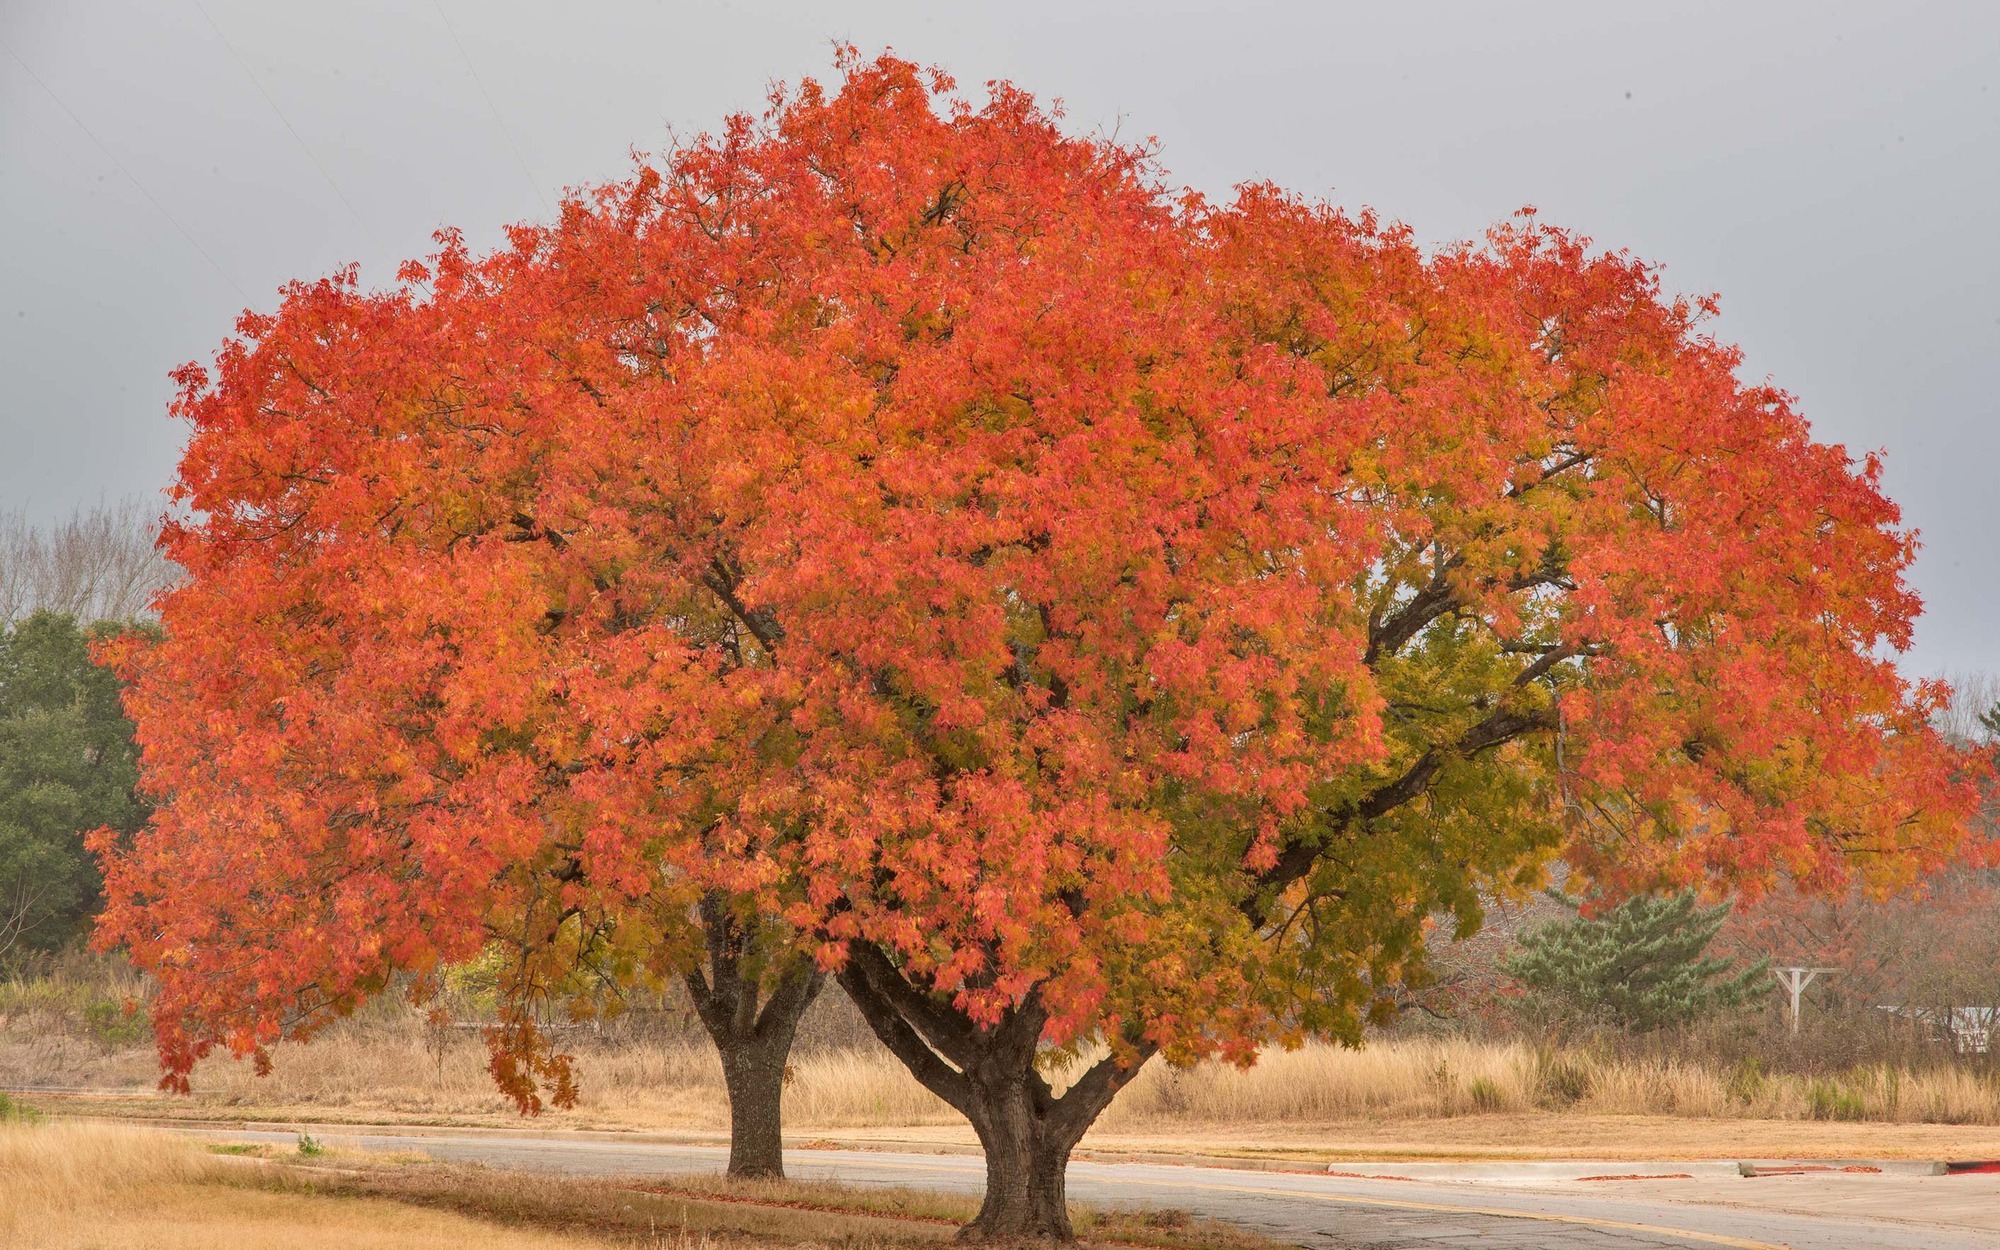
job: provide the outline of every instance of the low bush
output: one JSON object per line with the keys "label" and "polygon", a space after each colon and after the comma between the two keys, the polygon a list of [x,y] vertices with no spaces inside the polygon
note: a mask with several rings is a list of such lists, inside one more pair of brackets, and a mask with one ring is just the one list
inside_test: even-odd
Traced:
{"label": "low bush", "polygon": [[1496,1082],[1486,1077],[1479,1077],[1470,1082],[1467,1088],[1467,1094],[1475,1111],[1485,1113],[1507,1110],[1509,1100],[1506,1094]]}
{"label": "low bush", "polygon": [[1561,1110],[1575,1105],[1588,1097],[1592,1087],[1591,1065],[1587,1057],[1577,1052],[1560,1050],[1545,1044],[1535,1050],[1533,1087],[1537,1104],[1548,1109]]}
{"label": "low bush", "polygon": [[152,1032],[150,1018],[137,1009],[137,1003],[105,1000],[87,1002],[82,1013],[86,1028],[94,1039],[107,1046],[129,1046],[149,1041]]}
{"label": "low bush", "polygon": [[38,1123],[42,1117],[39,1111],[15,1099],[4,1092],[0,1092],[0,1123]]}
{"label": "low bush", "polygon": [[1812,1079],[1807,1088],[1808,1116],[1816,1120],[1860,1121],[1868,1117],[1865,1098],[1859,1091],[1849,1088],[1836,1079]]}

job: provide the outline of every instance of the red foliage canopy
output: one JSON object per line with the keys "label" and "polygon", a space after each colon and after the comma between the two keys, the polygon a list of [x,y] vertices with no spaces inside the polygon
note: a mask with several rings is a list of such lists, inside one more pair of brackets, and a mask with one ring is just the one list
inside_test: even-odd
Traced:
{"label": "red foliage canopy", "polygon": [[211,376],[188,366],[175,411],[192,424],[165,546],[189,577],[162,600],[163,641],[120,648],[158,817],[129,844],[102,838],[110,903],[100,932],[162,978],[156,1016],[170,1078],[218,1042],[242,1054],[499,936],[518,943],[517,995],[560,995],[579,951],[631,976],[679,958],[689,903],[714,888],[784,917],[829,967],[864,958],[977,1029],[1028,1011],[1046,1042],[1107,1038],[1120,1064],[1155,1051],[1244,1055],[1273,1034],[1358,1028],[1358,1009],[1419,964],[1422,918],[1446,909],[1473,923],[1481,887],[1528,883],[1557,849],[1611,880],[1903,878],[1954,853],[1970,795],[1925,719],[1941,692],[1905,685],[1883,653],[1906,645],[1918,604],[1901,579],[1913,548],[1867,459],[1815,442],[1782,393],[1736,381],[1737,355],[1700,332],[1707,304],[1663,298],[1652,269],[1522,216],[1479,244],[1425,256],[1404,231],[1254,186],[1225,206],[1167,194],[1147,152],[1068,135],[1026,95],[1002,84],[980,108],[886,57],[725,128],[476,259],[454,237],[391,292],[363,293],[350,275],[289,288],[276,314],[245,316]]}

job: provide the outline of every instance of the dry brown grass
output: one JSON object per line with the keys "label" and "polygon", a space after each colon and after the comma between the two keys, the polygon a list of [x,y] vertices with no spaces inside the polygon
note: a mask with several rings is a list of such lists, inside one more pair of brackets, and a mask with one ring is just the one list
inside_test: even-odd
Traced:
{"label": "dry brown grass", "polygon": [[[1455,1040],[1383,1040],[1358,1050],[1322,1045],[1269,1053],[1250,1069],[1208,1063],[1183,1071],[1153,1063],[1116,1100],[1100,1122],[1103,1131],[1156,1130],[1177,1126],[1306,1123],[1375,1118],[1433,1118],[1556,1110],[1593,1115],[2000,1125],[2000,1080],[1948,1064],[1916,1069],[1878,1065],[1819,1075],[1769,1074],[1750,1064],[1729,1067],[1699,1060],[1541,1049],[1522,1043]],[[274,1074],[257,1079],[245,1064],[211,1060],[196,1072],[194,1085],[202,1100],[225,1105],[341,1109],[439,1115],[511,1115],[510,1106],[493,1089],[478,1042],[461,1039],[439,1060],[416,1036],[381,1029],[278,1050]],[[705,1045],[677,1043],[578,1049],[583,1098],[568,1122],[721,1130],[727,1127],[725,1092],[714,1051]],[[915,1082],[893,1058],[880,1049],[827,1051],[796,1056],[786,1099],[787,1123],[801,1131],[956,1124],[960,1117]]]}
{"label": "dry brown grass", "polygon": [[416,1210],[388,1201],[265,1191],[245,1185],[246,1170],[261,1167],[215,1157],[188,1141],[161,1133],[90,1124],[0,1125],[0,1246],[56,1250],[282,1250],[305,1245],[341,1246],[365,1250],[433,1250],[477,1244],[485,1250],[556,1250],[560,1247],[602,1247],[614,1244],[593,1238],[562,1238],[534,1230],[508,1229],[447,1212]]}
{"label": "dry brown grass", "polygon": [[386,1202],[406,1210],[419,1210],[515,1228],[528,1227],[567,1236],[588,1235],[622,1244],[673,1241],[741,1250],[837,1245],[848,1248],[926,1246],[952,1238],[961,1219],[836,1210],[728,1194],[707,1194],[653,1181],[644,1190],[629,1182],[427,1163],[414,1166],[268,1170],[256,1182],[282,1191],[350,1201]]}
{"label": "dry brown grass", "polygon": [[[220,1105],[393,1112],[404,1115],[513,1117],[512,1105],[494,1089],[483,1045],[475,1038],[455,1037],[440,1057],[419,1030],[374,1029],[334,1034],[306,1045],[278,1047],[272,1075],[259,1079],[246,1064],[216,1058],[198,1066],[191,1082],[199,1100]],[[576,1112],[555,1121],[727,1130],[726,1090],[712,1045],[673,1043],[577,1047],[583,1094]],[[795,1056],[785,1104],[788,1123],[810,1127],[959,1123],[957,1114],[919,1085],[885,1052],[837,1050]]]}
{"label": "dry brown grass", "polygon": [[[319,1245],[388,1250],[475,1245],[502,1250],[636,1246],[656,1250],[888,1250],[946,1242],[977,1210],[975,1196],[809,1182],[739,1182],[716,1176],[599,1180],[357,1155],[304,1155],[268,1147],[218,1153],[168,1133],[89,1123],[0,1126],[0,1247],[94,1250],[242,1250]],[[1071,1214],[1083,1243],[1171,1250],[1276,1250],[1275,1244],[1255,1234],[1176,1214],[1107,1213],[1079,1207]]]}
{"label": "dry brown grass", "polygon": [[1157,1066],[1143,1073],[1108,1111],[1101,1126],[1107,1130],[1187,1124],[1299,1123],[1364,1119],[1434,1118],[1557,1110],[1596,1116],[1667,1116],[1717,1119],[1877,1121],[1903,1123],[2000,1124],[2000,1082],[1988,1075],[1947,1065],[1918,1069],[1878,1066],[1821,1075],[1769,1074],[1752,1064],[1730,1067],[1694,1060],[1535,1048],[1524,1043],[1453,1040],[1380,1041],[1358,1051],[1318,1045],[1266,1055],[1250,1070],[1210,1064],[1181,1072]]}
{"label": "dry brown grass", "polygon": [[[597,1180],[442,1164],[390,1168],[351,1168],[332,1173],[298,1170],[284,1175],[283,1184],[312,1187],[316,1192],[385,1197],[415,1205],[443,1208],[512,1224],[655,1236],[661,1230],[727,1242],[749,1239],[760,1245],[925,1246],[951,1240],[980,1206],[977,1196],[925,1190],[803,1181],[739,1181],[713,1174]],[[1278,1250],[1277,1244],[1260,1235],[1174,1211],[1107,1211],[1071,1204],[1071,1220],[1084,1246],[1144,1247],[1153,1250]]]}

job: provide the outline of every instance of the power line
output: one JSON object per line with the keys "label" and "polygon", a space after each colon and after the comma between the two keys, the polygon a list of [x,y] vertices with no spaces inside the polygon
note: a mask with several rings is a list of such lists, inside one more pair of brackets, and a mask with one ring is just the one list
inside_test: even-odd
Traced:
{"label": "power line", "polygon": [[0,43],[7,48],[8,54],[91,141],[105,158],[138,190],[247,304],[251,300],[243,289],[179,221],[116,156],[63,100],[10,46]]}
{"label": "power line", "polygon": [[522,171],[532,185],[546,212],[554,212],[541,186],[504,121],[491,94],[487,89],[455,31],[439,0],[433,0],[433,5],[460,55],[462,60],[486,102],[497,128],[507,143]]}
{"label": "power line", "polygon": [[357,223],[368,231],[368,225],[342,190],[340,186],[301,135],[200,1],[191,1],[236,63],[279,119],[317,170]]}

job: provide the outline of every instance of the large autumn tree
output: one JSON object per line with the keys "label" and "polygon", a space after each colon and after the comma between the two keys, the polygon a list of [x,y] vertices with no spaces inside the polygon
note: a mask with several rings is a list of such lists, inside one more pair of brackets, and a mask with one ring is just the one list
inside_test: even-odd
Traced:
{"label": "large autumn tree", "polygon": [[[177,492],[192,516],[165,540],[190,580],[163,600],[164,642],[123,652],[158,817],[132,841],[103,840],[112,905],[102,931],[162,978],[155,1014],[170,1078],[216,1044],[245,1053],[501,935],[516,945],[515,1000],[588,999],[584,989],[688,969],[716,933],[835,974],[889,1049],[977,1129],[989,1169],[977,1234],[1069,1236],[1062,1175],[1077,1139],[1149,1056],[1236,1058],[1313,1033],[1350,1039],[1402,981],[1421,978],[1428,920],[1476,926],[1482,890],[1529,888],[1559,850],[1604,885],[1901,878],[1956,851],[1968,794],[1925,720],[1942,692],[1905,685],[1889,661],[1919,608],[1901,579],[1913,548],[1869,461],[1815,442],[1783,394],[1736,380],[1737,355],[1703,336],[1705,305],[1664,298],[1652,269],[1521,217],[1478,244],[1425,255],[1403,231],[1257,186],[1223,206],[1169,193],[1148,152],[1063,133],[1056,117],[1004,84],[973,107],[938,77],[888,58],[848,64],[837,92],[809,83],[625,183],[585,195],[483,259],[456,243],[379,295],[342,280],[294,287],[276,315],[246,318],[213,377],[190,367],[178,409],[194,426]],[[571,1079],[523,1009],[496,1038],[496,1068],[522,1096]]]}

